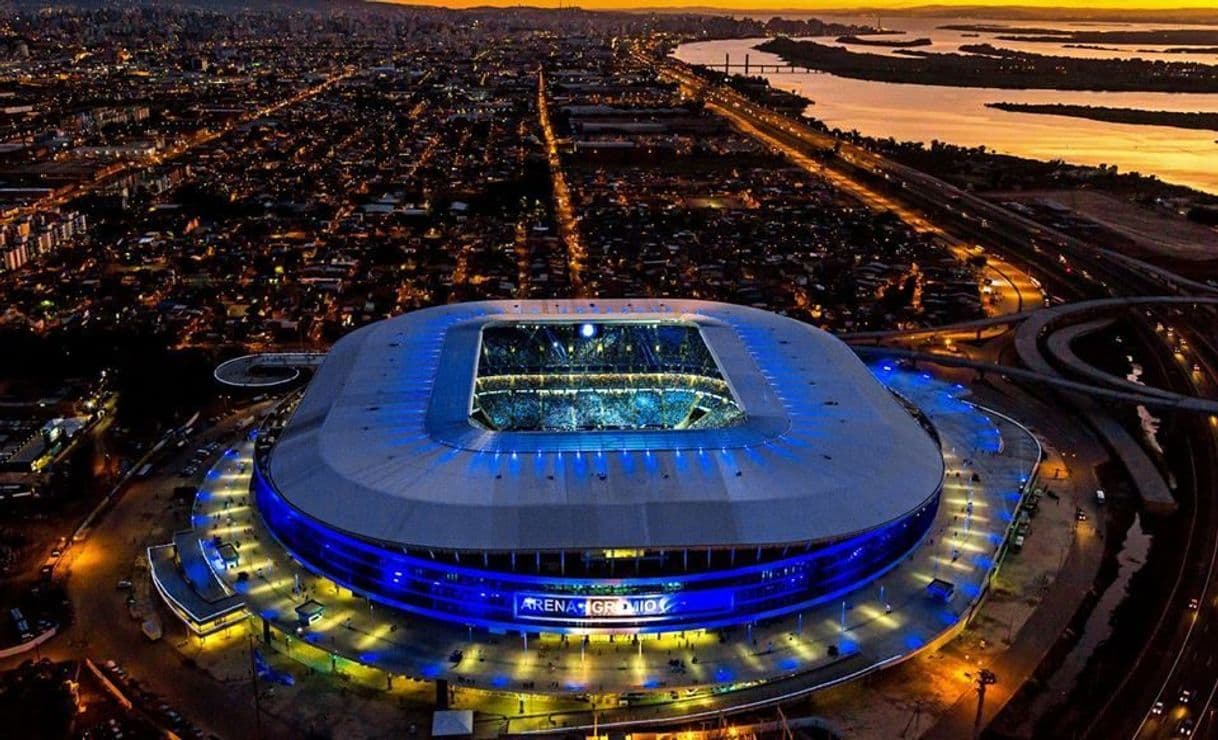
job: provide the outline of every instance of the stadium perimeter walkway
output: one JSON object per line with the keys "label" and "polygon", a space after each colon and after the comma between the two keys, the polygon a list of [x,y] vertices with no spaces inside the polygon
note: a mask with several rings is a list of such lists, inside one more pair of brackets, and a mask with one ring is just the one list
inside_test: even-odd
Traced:
{"label": "stadium perimeter walkway", "polygon": [[[1040,605],[1020,630],[1011,646],[995,658],[990,667],[999,678],[999,684],[988,688],[982,724],[987,727],[1000,714],[1019,687],[1029,680],[1040,663],[1059,640],[1092,586],[1103,557],[1104,546],[1101,537],[1075,537],[1061,569],[1041,598]],[[1008,395],[1009,400],[1002,405],[1014,405],[1052,429],[1054,439],[1071,450],[1079,461],[1070,466],[1071,488],[1075,493],[1093,491],[1100,487],[1094,469],[1108,457],[1100,443],[1058,410],[1011,386],[1003,384],[992,391],[979,393],[981,399],[991,396]],[[923,737],[929,740],[971,737],[976,711],[976,694],[968,690]],[[1103,512],[1090,500],[1075,500],[1074,504],[1091,513],[1091,528],[1102,528]]]}
{"label": "stadium perimeter walkway", "polygon": [[[230,573],[235,588],[248,590],[251,609],[291,632],[293,607],[313,596],[327,604],[326,618],[303,638],[276,646],[299,660],[321,647],[343,655],[330,663],[330,669],[384,688],[386,675],[359,664],[373,663],[395,674],[427,679],[448,678],[457,689],[456,703],[511,719],[511,730],[590,723],[592,707],[573,698],[583,693],[612,694],[658,689],[663,703],[622,707],[604,698],[601,723],[710,710],[841,679],[866,667],[915,652],[957,621],[976,599],[1006,525],[1018,503],[1020,482],[1035,461],[1035,442],[1010,422],[986,419],[958,398],[960,390],[924,375],[897,372],[887,381],[926,410],[942,432],[950,471],[939,518],[931,535],[904,565],[883,578],[885,594],[873,583],[846,598],[847,605],[829,604],[755,632],[740,628],[722,643],[713,635],[670,636],[666,639],[592,644],[587,651],[554,636],[525,646],[519,636],[472,634],[437,625],[426,625],[365,602],[299,569],[271,545],[248,505],[249,445],[224,460],[209,476],[196,518],[201,536],[239,537],[242,541],[242,568],[254,573],[247,588],[236,584],[236,572]],[[925,584],[936,575],[954,580],[962,594],[949,608],[934,604],[925,596]],[[742,688],[762,676],[799,673],[797,678],[726,695],[703,688],[687,697],[684,686],[712,684]],[[513,693],[528,688],[566,690],[571,700],[530,699],[526,718]],[[964,513],[970,500],[977,506],[977,517]],[[838,645],[843,654],[829,658],[828,646]],[[459,661],[447,660],[451,650],[464,653]],[[969,483],[973,471],[981,476],[981,484]],[[667,691],[679,692],[677,701],[668,701]]]}

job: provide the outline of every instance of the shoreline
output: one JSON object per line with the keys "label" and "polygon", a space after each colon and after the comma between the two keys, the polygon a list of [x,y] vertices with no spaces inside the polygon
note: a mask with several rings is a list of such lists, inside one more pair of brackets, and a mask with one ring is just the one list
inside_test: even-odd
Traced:
{"label": "shoreline", "polygon": [[1008,112],[1067,117],[1122,124],[1159,126],[1192,130],[1218,131],[1218,113],[1194,112],[1178,112],[1157,110],[1064,104],[1041,104],[1002,102],[987,103],[985,107]]}
{"label": "shoreline", "polygon": [[[1151,190],[1163,197],[1174,198],[1182,197],[1207,207],[1218,207],[1218,189],[1211,191],[1167,180],[1155,174],[1136,171],[1120,172],[1102,166],[1074,163],[1064,159],[1052,160],[992,150],[985,146],[970,146],[940,143],[937,149],[951,159],[996,165],[1003,169],[1038,169],[1047,177],[1052,170],[1086,172],[1092,175],[1083,178],[1094,184],[1094,176],[1108,181],[1108,187],[1099,187],[1106,192],[1126,192],[1133,188]],[[888,156],[921,170],[951,180],[952,176],[937,170],[920,159],[935,149],[933,142],[875,136],[866,136],[828,125],[809,110],[815,101],[810,101],[809,109],[799,116],[804,123],[827,134],[881,150],[887,149]],[[740,80],[746,79],[763,85],[754,86],[754,90],[763,87],[769,90],[778,90],[768,78],[746,78],[735,76]],[[723,80],[723,73],[695,65],[702,75],[711,74]],[[1208,114],[1218,118],[1218,113]],[[1003,104],[987,104],[992,107]]]}
{"label": "shoreline", "polygon": [[[1182,166],[1157,167],[1156,162],[1131,150],[1126,158],[1116,150],[1104,156],[1074,158],[1074,150],[1061,146],[1031,153],[1012,140],[1009,132],[1020,125],[998,121],[1014,120],[995,110],[988,113],[1000,130],[995,138],[988,136],[984,128],[957,132],[940,143],[963,150],[988,150],[991,156],[1000,154],[1017,159],[1024,166],[1048,167],[1055,161],[1061,165],[1060,175],[1075,180],[1075,173],[1090,173],[1124,191],[1131,181],[1129,173],[1139,173],[1141,182],[1161,193],[1212,204],[1218,196],[1218,183],[1208,171],[1198,170],[1193,161],[1206,158],[1215,151],[1215,136],[1205,129],[1179,129],[1178,134],[1165,125],[1144,127],[1151,142],[1187,140],[1191,159]],[[819,123],[824,119],[833,122],[825,130],[834,129],[847,136],[863,131],[874,142],[887,140],[926,145],[934,143],[930,134],[912,129],[901,121],[886,126],[867,106],[858,111],[820,99],[816,107],[805,110],[803,119]],[[1109,104],[1085,91],[1062,91],[1060,96],[1047,91],[1025,94],[1020,91],[976,88],[965,96],[970,111],[983,111],[987,102],[1013,100],[1033,104],[1065,102],[1099,105]],[[726,46],[713,46],[709,56],[703,49],[704,40],[692,40],[673,49],[672,54],[692,65],[715,69],[714,59],[722,58]],[[806,85],[784,75],[765,75],[774,86],[801,92],[812,98],[829,83]],[[1154,97],[1146,100],[1136,97],[1125,100],[1119,96],[1115,106],[1149,110],[1174,109],[1178,104]],[[1102,137],[1114,132],[1122,136],[1140,136],[1137,129],[1120,131],[1115,123],[1078,119],[1078,126],[1103,127],[1095,134]],[[1025,119],[1038,129],[1073,130],[1071,123],[1046,117]],[[771,40],[752,36],[731,47],[732,58]],[[884,83],[843,78],[850,83],[848,99],[857,94],[867,101],[869,93],[858,86]],[[922,90],[928,96],[953,94],[935,90],[932,82],[907,85],[912,90]],[[1183,110],[1210,111],[1205,99],[1199,97],[1196,107],[1190,105]],[[1120,176],[1115,178],[1111,166],[1120,165]],[[906,61],[894,55],[893,65]],[[778,60],[766,57],[771,64]]]}
{"label": "shoreline", "polygon": [[929,46],[933,45],[933,41],[926,37],[904,40],[873,39],[857,35],[845,35],[837,37],[836,42],[840,44],[870,47],[902,49]]}
{"label": "shoreline", "polygon": [[913,52],[901,58],[885,55],[853,51],[809,41],[797,41],[785,36],[768,40],[753,48],[778,56],[793,66],[815,69],[842,77],[878,82],[972,88],[993,88],[1017,90],[1045,89],[1071,91],[1199,93],[1218,93],[1218,68],[1185,62],[1164,64],[1133,60],[1093,59],[1036,54],[1003,49],[987,44],[961,46],[961,53],[937,53]]}

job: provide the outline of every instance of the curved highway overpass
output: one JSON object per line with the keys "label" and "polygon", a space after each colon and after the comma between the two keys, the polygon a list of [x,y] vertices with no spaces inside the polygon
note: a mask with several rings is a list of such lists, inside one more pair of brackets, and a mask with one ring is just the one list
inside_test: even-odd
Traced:
{"label": "curved highway overpass", "polygon": [[[1212,413],[1218,408],[1218,401],[1188,396],[1135,383],[1097,368],[1079,357],[1071,348],[1073,341],[1111,324],[1111,318],[1072,326],[1074,320],[1090,317],[1104,317],[1117,311],[1148,305],[1218,305],[1218,295],[1201,296],[1143,296],[1098,299],[935,327],[899,330],[847,333],[838,336],[861,352],[860,342],[878,343],[883,340],[968,332],[980,332],[989,327],[1007,325],[1015,327],[1015,349],[1020,361],[1031,374],[1010,367],[929,353],[887,349],[889,355],[959,367],[969,367],[983,371],[1000,371],[1010,376],[1124,403],[1135,403],[1157,408]],[[1059,374],[1054,362],[1072,375],[1090,381],[1086,383],[1069,380]],[[1102,387],[1119,393],[1101,392]],[[1046,338],[1043,350],[1040,340]]]}
{"label": "curved highway overpass", "polygon": [[948,355],[944,355],[900,348],[860,346],[854,346],[855,353],[868,357],[887,357],[935,364],[1003,375],[1014,379],[1052,387],[1101,399],[1165,410],[1207,414],[1218,414],[1218,401],[1162,391],[1147,393],[1145,387],[1139,386],[1140,392],[1132,392],[1097,386],[1063,377],[1050,369],[1049,373]]}
{"label": "curved highway overpass", "polygon": [[[1078,318],[1108,314],[1118,310],[1148,305],[1218,305],[1218,296],[1141,296],[1101,299],[1067,304],[1034,312],[1017,327],[1014,340],[1016,352],[1021,362],[1028,368],[1043,373],[1055,373],[1054,369],[1039,346],[1041,336]],[[1176,396],[1170,392],[1147,388],[1097,369],[1079,358],[1072,352],[1054,354],[1050,347],[1050,356],[1072,373],[1115,388],[1159,395]],[[1051,343],[1059,350],[1069,345],[1059,341]]]}

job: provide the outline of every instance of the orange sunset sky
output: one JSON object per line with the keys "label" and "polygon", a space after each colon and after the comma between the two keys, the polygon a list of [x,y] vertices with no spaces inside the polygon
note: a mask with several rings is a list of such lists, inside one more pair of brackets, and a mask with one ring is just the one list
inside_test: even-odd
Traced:
{"label": "orange sunset sky", "polygon": [[[931,5],[940,6],[1070,8],[1129,10],[1214,9],[1218,15],[1218,0],[1021,0],[1014,2],[1007,0],[926,0],[920,3],[903,0],[771,0],[611,0],[564,0],[562,4],[587,8],[686,7],[716,7],[743,10],[767,10],[774,9],[811,11],[838,9],[898,9]],[[528,5],[536,7],[558,6],[557,0],[423,0],[418,3],[457,7],[496,5]]]}

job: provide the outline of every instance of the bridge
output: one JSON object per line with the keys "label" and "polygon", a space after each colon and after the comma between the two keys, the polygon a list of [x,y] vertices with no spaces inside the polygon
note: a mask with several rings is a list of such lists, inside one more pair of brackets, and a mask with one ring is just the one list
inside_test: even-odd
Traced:
{"label": "bridge", "polygon": [[[1124,403],[1131,403],[1169,410],[1214,413],[1218,408],[1218,401],[1194,397],[1142,385],[1104,371],[1079,358],[1071,347],[1076,340],[1107,327],[1113,321],[1111,313],[1147,305],[1218,305],[1218,295],[1174,296],[1140,296],[1089,300],[1053,307],[927,328],[848,333],[838,335],[842,340],[854,345],[857,352],[866,353],[860,343],[878,344],[885,340],[927,338],[955,334],[973,334],[979,340],[985,329],[1002,326],[1015,328],[1015,351],[1025,370],[1007,366],[935,354],[909,351],[908,359],[935,361],[942,365],[969,367],[985,372],[997,372],[1031,382],[1054,385],[1062,389]],[[1055,364],[1071,375],[1091,381],[1086,383],[1066,379],[1059,374]],[[1075,326],[1074,321],[1091,317],[1104,317]]]}
{"label": "bridge", "polygon": [[865,358],[887,358],[974,370],[981,374],[990,373],[1015,380],[1027,382],[1124,404],[1139,405],[1166,411],[1180,411],[1208,414],[1218,414],[1218,400],[1206,399],[1137,386],[1140,392],[1132,392],[1103,387],[1063,377],[1052,371],[1048,373],[962,357],[891,347],[855,346],[853,351]]}
{"label": "bridge", "polygon": [[725,74],[731,74],[731,70],[742,70],[744,75],[747,76],[754,72],[760,74],[770,73],[777,74],[789,73],[794,74],[824,74],[821,70],[796,66],[789,63],[751,63],[749,54],[745,54],[744,63],[731,63],[731,53],[727,53],[723,65],[698,65],[711,69],[718,70],[722,69]]}
{"label": "bridge", "polygon": [[[1086,397],[1076,404],[1077,410],[1129,473],[1147,510],[1168,514],[1178,506],[1157,465],[1133,436],[1101,407],[1103,403],[1134,404],[1161,411],[1218,414],[1218,401],[1145,386],[1090,365],[1073,351],[1075,341],[1109,327],[1117,320],[1112,314],[1146,305],[1218,305],[1218,296],[1180,296],[1176,295],[1100,299],[927,329],[842,335],[848,341],[878,342],[886,338],[932,336],[949,333],[974,332],[979,339],[986,328],[1004,325],[1015,329],[1014,345],[1022,367],[1013,367],[954,356],[877,346],[854,346],[856,352],[863,356],[879,356],[974,370],[980,373],[997,373],[1003,377]],[[1066,378],[1058,372],[1059,366],[1074,378]]]}
{"label": "bridge", "polygon": [[[1108,315],[1120,310],[1150,305],[1218,305],[1218,295],[1178,296],[1143,296],[1100,299],[1067,304],[1034,312],[1017,327],[1015,337],[1015,348],[1020,361],[1028,368],[1042,372],[1054,372],[1040,347],[1040,338],[1054,330],[1083,318]],[[1071,373],[1115,388],[1148,390],[1142,386],[1102,371],[1078,358],[1069,348],[1070,341],[1059,339],[1053,342],[1051,338],[1045,343],[1050,357]],[[1153,393],[1164,394],[1169,392],[1154,390]]]}
{"label": "bridge", "polygon": [[1014,326],[1038,313],[1041,309],[1038,309],[931,327],[881,330],[862,332],[849,332],[837,334],[838,338],[851,344],[868,343],[877,344],[884,340],[942,336],[948,334],[972,334],[974,339],[982,339],[982,333],[987,329],[999,326]]}
{"label": "bridge", "polygon": [[[1218,402],[1159,391],[1155,393],[1136,393],[1101,387],[1064,378],[1053,372],[1045,373],[951,356],[882,347],[864,346],[853,348],[863,357],[871,356],[937,364],[942,366],[972,369],[982,374],[989,372],[1017,381],[1037,384],[1057,390],[1084,395],[1087,401],[1102,401],[1141,405],[1163,410],[1213,413],[1218,410]],[[1177,509],[1178,504],[1154,461],[1126,429],[1109,414],[1103,413],[1091,403],[1083,402],[1075,406],[1101,441],[1121,463],[1135,484],[1135,488],[1147,511],[1168,515]]]}

